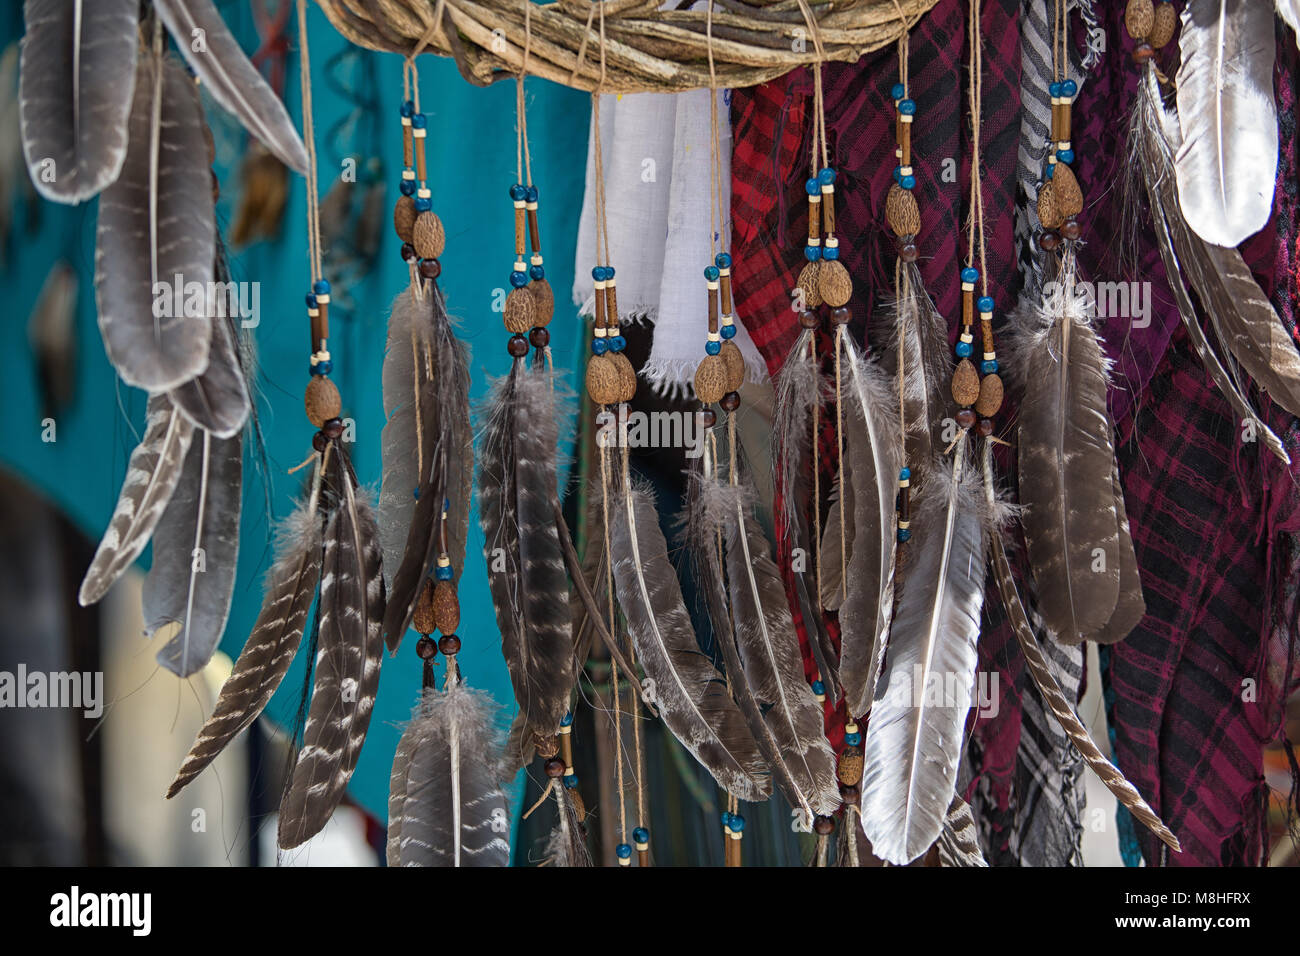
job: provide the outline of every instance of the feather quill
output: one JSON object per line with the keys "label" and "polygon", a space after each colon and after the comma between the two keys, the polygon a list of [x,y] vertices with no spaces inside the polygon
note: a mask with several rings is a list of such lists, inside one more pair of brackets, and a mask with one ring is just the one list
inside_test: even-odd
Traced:
{"label": "feather quill", "polygon": [[[164,57],[145,57],[139,62],[130,119],[130,141],[121,174],[100,198],[96,243],[95,280],[99,327],[110,360],[125,383],[152,391],[173,389],[207,370],[212,333],[206,296],[213,278],[216,230],[203,116],[195,86],[178,63]],[[204,289],[204,307],[192,316],[183,295],[172,296],[176,282]]]}
{"label": "feather quill", "polygon": [[1188,0],[1181,13],[1182,27],[1179,35],[1180,65],[1176,76],[1178,115],[1182,136],[1174,163],[1181,208],[1190,229],[1204,241],[1220,246],[1234,247],[1262,228],[1271,216],[1278,155],[1277,115],[1273,92],[1273,71],[1276,46],[1273,11],[1257,0]]}
{"label": "feather quill", "polygon": [[34,186],[42,196],[56,202],[77,204],[95,196],[118,178],[128,149],[128,122],[136,82],[139,0],[24,0],[25,33],[21,46],[18,101],[23,151]]}
{"label": "feather quill", "polygon": [[283,104],[240,48],[211,0],[154,0],[153,5],[188,63],[220,105],[235,116],[248,132],[270,149],[283,163],[304,176],[308,170],[306,150]]}
{"label": "feather quill", "polygon": [[899,866],[924,854],[940,835],[953,797],[977,663],[976,649],[984,592],[986,523],[990,520],[983,502],[979,479],[970,470],[965,434],[958,439],[951,471],[940,462],[932,468],[914,520],[916,540],[894,618],[888,656],[865,737],[861,809],[864,830],[876,854]]}
{"label": "feather quill", "polygon": [[509,864],[509,820],[506,797],[499,778],[499,766],[495,753],[499,748],[491,718],[493,706],[489,697],[458,683],[448,689],[426,691],[399,743],[390,783],[388,866],[495,867]]}

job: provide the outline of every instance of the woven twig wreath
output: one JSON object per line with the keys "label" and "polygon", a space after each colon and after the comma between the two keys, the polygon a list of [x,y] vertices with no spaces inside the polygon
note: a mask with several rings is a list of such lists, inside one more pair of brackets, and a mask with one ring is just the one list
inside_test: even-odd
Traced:
{"label": "woven twig wreath", "polygon": [[[606,92],[671,92],[710,86],[708,18],[707,11],[659,10],[659,0],[604,0],[605,76],[601,83],[599,4],[586,0],[558,0],[532,6],[529,16],[528,73],[586,91],[600,86]],[[938,0],[805,0],[817,28],[815,41],[799,0],[716,0],[712,20],[712,49],[717,87],[732,88],[756,85],[818,60],[817,39],[825,60],[851,61],[897,40],[905,27],[931,8]],[[419,51],[453,57],[466,80],[480,86],[517,75],[523,62],[527,0],[316,0],[337,30],[353,43],[376,50],[409,54]]]}

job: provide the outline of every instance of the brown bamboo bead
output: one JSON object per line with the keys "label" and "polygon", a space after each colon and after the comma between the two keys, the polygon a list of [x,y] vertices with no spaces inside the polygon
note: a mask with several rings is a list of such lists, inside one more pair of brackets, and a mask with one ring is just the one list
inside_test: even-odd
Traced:
{"label": "brown bamboo bead", "polygon": [[338,418],[341,412],[341,398],[337,388],[327,376],[313,375],[307,386],[304,400],[306,413],[309,420],[315,427],[322,428],[326,422]]}
{"label": "brown bamboo bead", "polygon": [[526,252],[526,207],[518,204],[515,208],[515,241],[516,255],[518,259],[522,259]]}

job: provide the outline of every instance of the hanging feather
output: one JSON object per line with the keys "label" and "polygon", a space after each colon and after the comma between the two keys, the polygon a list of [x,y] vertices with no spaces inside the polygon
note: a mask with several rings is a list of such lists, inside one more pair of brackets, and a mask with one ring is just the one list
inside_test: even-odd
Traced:
{"label": "hanging feather", "polygon": [[144,581],[142,598],[146,637],[167,625],[179,625],[179,630],[157,654],[158,663],[184,679],[206,666],[224,633],[233,595],[238,557],[242,483],[242,441],[239,435],[224,439],[202,432],[191,446],[179,481],[153,535],[153,564]]}
{"label": "hanging feather", "polygon": [[339,440],[331,443],[335,466],[326,476],[335,499],[323,538],[319,635],[310,705],[300,750],[280,810],[278,836],[281,849],[295,848],[321,830],[342,798],[364,742],[373,709],[383,655],[382,624],[385,600],[381,553],[375,519],[369,502],[363,497]]}
{"label": "hanging feather", "polygon": [[77,204],[94,196],[119,178],[128,149],[128,116],[132,110],[138,43],[139,0],[24,0],[25,35],[22,41],[19,75],[19,108],[24,155],[34,186],[42,196],[56,202]]}
{"label": "hanging feather", "polygon": [[[60,260],[52,267],[43,284],[28,322],[28,337],[36,360],[41,402],[42,417],[55,417],[71,404],[76,386],[76,309],[78,293],[78,275],[66,261]],[[0,246],[5,238],[0,235]]]}
{"label": "hanging feather", "polygon": [[849,557],[845,570],[850,586],[839,610],[841,637],[841,678],[850,715],[861,718],[870,711],[893,615],[896,544],[896,497],[901,439],[888,384],[880,368],[859,354],[843,325],[837,333],[844,352],[846,405],[844,417],[846,467],[840,475],[840,485],[851,484],[851,491],[840,493],[853,504],[853,542],[845,547]]}
{"label": "hanging feather", "polygon": [[1107,370],[1100,343],[1087,318],[1090,306],[1078,282],[1073,249],[1065,249],[1058,274],[1046,284],[1036,310],[1021,310],[1016,346],[1022,352],[1013,366],[1024,371],[1024,392],[1019,414],[1019,487],[1024,532],[1039,605],[1044,621],[1059,639],[1074,644],[1109,623],[1118,601],[1120,572],[1119,527],[1113,484],[1114,454],[1107,402]]}
{"label": "hanging feather", "polygon": [[220,693],[213,711],[199,732],[166,796],[170,799],[215,759],[235,736],[251,724],[264,709],[287,672],[302,639],[321,574],[322,513],[321,478],[318,467],[311,493],[282,524],[277,547],[277,559],[268,576],[264,601],[255,625]]}
{"label": "hanging feather", "polygon": [[303,175],[308,171],[306,150],[283,104],[240,48],[211,0],[154,0],[154,7],[188,63],[217,102],[236,117],[245,128],[290,168]]}
{"label": "hanging feather", "polygon": [[589,867],[594,865],[586,841],[584,815],[577,804],[576,791],[570,795],[561,785],[555,785],[554,790],[556,795],[558,820],[549,837],[545,855],[547,864],[556,867]]}
{"label": "hanging feather", "polygon": [[570,692],[574,683],[573,639],[568,611],[568,581],[551,503],[556,487],[557,412],[554,374],[529,365],[527,358],[516,358],[508,375],[494,384],[485,415],[485,434],[479,464],[480,515],[490,590],[502,639],[502,647],[518,703],[536,734],[553,737],[569,707]]}
{"label": "hanging feather", "polygon": [[1139,89],[1132,125],[1132,141],[1145,186],[1160,248],[1174,297],[1193,346],[1211,377],[1237,413],[1281,460],[1289,460],[1279,440],[1261,419],[1206,341],[1183,280],[1191,285],[1221,345],[1272,399],[1291,414],[1300,414],[1300,354],[1238,251],[1204,241],[1191,229],[1173,186],[1174,156],[1180,145],[1178,125],[1163,105],[1156,73],[1149,66]]}
{"label": "hanging feather", "polygon": [[946,867],[988,867],[978,842],[976,827],[970,806],[959,796],[954,796],[945,818],[943,829],[936,845],[941,864]]}
{"label": "hanging feather", "polygon": [[826,524],[820,551],[821,589],[821,603],[824,610],[837,613],[848,593],[848,584],[844,574],[844,566],[851,561],[854,532],[853,522],[854,506],[852,497],[851,462],[847,457],[840,462],[840,471],[834,483],[829,497]]}
{"label": "hanging feather", "polygon": [[411,621],[418,596],[437,559],[437,530],[444,498],[448,500],[448,553],[453,568],[463,568],[471,488],[472,433],[470,428],[468,359],[465,347],[455,337],[440,291],[433,285],[419,298],[414,285],[397,296],[391,313],[383,375],[384,401],[388,421],[381,434],[384,469],[379,502],[380,536],[392,582],[384,627],[388,650],[395,651]]}
{"label": "hanging feather", "polygon": [[1259,0],[1188,0],[1181,13],[1180,64],[1176,77],[1178,113],[1181,137],[1174,164],[1180,205],[1188,226],[1204,242],[1233,248],[1263,227],[1271,216],[1278,155],[1277,115],[1273,92],[1273,71],[1276,46],[1273,11]]}
{"label": "hanging feather", "polygon": [[[130,143],[120,177],[104,191],[100,201],[96,245],[96,291],[99,325],[110,360],[125,383],[153,391],[175,388],[207,370],[212,332],[205,298],[212,282],[216,232],[205,126],[195,86],[179,63],[159,56],[140,59],[130,120]],[[203,305],[195,315],[183,290],[174,288],[175,282],[203,289]]]}
{"label": "hanging feather", "polygon": [[633,488],[614,492],[611,502],[611,551],[616,595],[637,651],[637,657],[654,690],[652,695],[666,726],[727,792],[746,802],[760,802],[771,793],[764,761],[739,709],[728,693],[724,678],[700,650],[649,492]]}
{"label": "hanging feather", "polygon": [[864,770],[861,801],[862,824],[875,853],[893,864],[905,864],[925,853],[940,835],[953,797],[977,663],[976,649],[984,591],[986,532],[992,518],[984,504],[980,481],[969,466],[966,433],[958,438],[951,468],[941,462],[930,469],[914,522],[915,538],[892,627],[888,654],[863,746]]}
{"label": "hanging feather", "polygon": [[[260,240],[273,240],[279,237],[289,191],[289,177],[287,168],[276,156],[259,143],[253,142],[249,147],[240,166],[240,185],[238,206],[230,234],[230,240],[237,249]],[[322,230],[323,234],[329,194],[321,205]],[[339,183],[351,187],[351,183],[339,179]]]}
{"label": "hanging feather", "polygon": [[150,539],[180,480],[193,435],[193,426],[165,395],[159,394],[149,398],[145,433],[130,459],[122,488],[109,525],[81,584],[78,600],[83,607],[98,602],[121,575],[143,551]]}
{"label": "hanging feather", "polygon": [[872,852],[862,828],[860,815],[857,805],[853,803],[847,803],[838,826],[836,841],[835,867],[861,867],[882,865]]}
{"label": "hanging feather", "polygon": [[1276,0],[1276,9],[1278,14],[1297,36],[1297,44],[1300,45],[1300,0]]}
{"label": "hanging feather", "polygon": [[1101,644],[1112,644],[1124,639],[1140,622],[1145,615],[1146,607],[1117,463],[1113,467],[1112,483],[1116,512],[1118,520],[1119,590],[1115,609],[1106,625],[1096,632],[1086,635],[1088,640]]}
{"label": "hanging feather", "polygon": [[497,754],[499,746],[491,719],[494,706],[487,696],[457,683],[447,689],[426,691],[400,741],[390,780],[388,866],[492,867],[509,865],[509,820],[506,797],[499,778]]}

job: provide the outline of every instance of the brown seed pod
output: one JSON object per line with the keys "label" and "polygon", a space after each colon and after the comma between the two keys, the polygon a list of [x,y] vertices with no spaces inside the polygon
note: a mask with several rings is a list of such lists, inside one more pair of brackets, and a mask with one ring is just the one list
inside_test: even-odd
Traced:
{"label": "brown seed pod", "polygon": [[503,313],[504,323],[507,330],[515,334],[524,334],[534,327],[536,316],[536,300],[526,287],[512,288],[505,300]]}
{"label": "brown seed pod", "polygon": [[813,260],[805,263],[801,270],[795,287],[803,293],[803,311],[813,310],[822,304],[822,300],[818,281],[820,272],[821,260]]}
{"label": "brown seed pod", "polygon": [[420,634],[427,635],[433,632],[437,627],[434,603],[435,581],[431,578],[426,580],[417,599],[412,620],[412,625]]}
{"label": "brown seed pod", "polygon": [[535,302],[534,327],[545,327],[551,320],[554,313],[554,291],[545,277],[531,281],[525,288],[529,291]]}
{"label": "brown seed pod", "polygon": [[888,193],[886,204],[886,218],[891,228],[898,237],[915,236],[919,233],[921,225],[918,206],[913,192],[893,183]]}
{"label": "brown seed pod", "polygon": [[742,354],[738,346],[734,341],[729,340],[722,343],[720,354],[726,368],[727,376],[727,391],[732,392],[738,391],[744,382],[746,374],[746,365]]}
{"label": "brown seed pod", "polygon": [[1155,12],[1152,0],[1129,0],[1125,12],[1125,22],[1126,30],[1133,39],[1140,41],[1145,40],[1150,36],[1154,23]]}
{"label": "brown seed pod", "polygon": [[432,609],[437,629],[444,635],[449,635],[455,632],[460,622],[460,608],[455,584],[449,580],[438,580],[434,588],[432,599]]}
{"label": "brown seed pod", "polygon": [[1056,162],[1052,181],[1055,204],[1061,216],[1067,219],[1079,215],[1083,209],[1083,197],[1078,181],[1073,172],[1067,164]]}
{"label": "brown seed pod", "polygon": [[706,355],[701,361],[697,369],[694,380],[694,390],[697,398],[706,405],[718,402],[729,392],[727,368],[720,355]]}
{"label": "brown seed pod", "polygon": [[622,378],[617,364],[609,353],[601,355],[593,355],[588,363],[586,375],[586,386],[588,394],[594,404],[601,405],[610,405],[620,401]]}
{"label": "brown seed pod", "polygon": [[417,215],[413,197],[403,196],[398,199],[394,209],[394,227],[397,235],[404,242],[411,242],[413,237],[413,230]]}
{"label": "brown seed pod", "polygon": [[851,786],[855,786],[861,782],[863,771],[863,754],[855,748],[847,748],[839,757],[837,772],[839,782]]}
{"label": "brown seed pod", "polygon": [[635,396],[637,388],[637,377],[636,372],[627,356],[622,352],[612,352],[608,355],[613,361],[619,377],[619,389],[617,401],[622,402],[630,401]]}
{"label": "brown seed pod", "polygon": [[953,374],[952,385],[952,395],[957,404],[963,406],[970,406],[978,399],[980,392],[980,386],[979,377],[974,366],[969,359],[963,358],[958,362]]}
{"label": "brown seed pod", "polygon": [[1039,190],[1037,200],[1037,211],[1039,220],[1044,229],[1054,230],[1059,228],[1064,221],[1064,216],[1060,211],[1055,195],[1054,180],[1048,180]]}
{"label": "brown seed pod", "polygon": [[445,249],[445,233],[440,218],[431,210],[426,210],[417,216],[414,223],[411,240],[419,256],[425,259],[436,259],[441,257]]}
{"label": "brown seed pod", "polygon": [[320,428],[328,421],[339,417],[341,410],[341,399],[337,388],[329,378],[321,375],[313,375],[307,386],[304,399],[306,413],[309,420],[315,427]]}
{"label": "brown seed pod", "polygon": [[824,302],[834,308],[845,305],[852,296],[852,281],[847,269],[837,258],[836,260],[823,260],[819,272],[819,291]]}
{"label": "brown seed pod", "polygon": [[1003,401],[1004,393],[1003,384],[998,374],[991,373],[981,377],[978,398],[975,404],[975,410],[981,416],[988,418],[996,414],[1000,409]]}
{"label": "brown seed pod", "polygon": [[1172,3],[1160,3],[1155,6],[1152,25],[1148,40],[1151,46],[1157,49],[1163,48],[1172,40],[1177,28],[1178,20],[1178,15]]}

